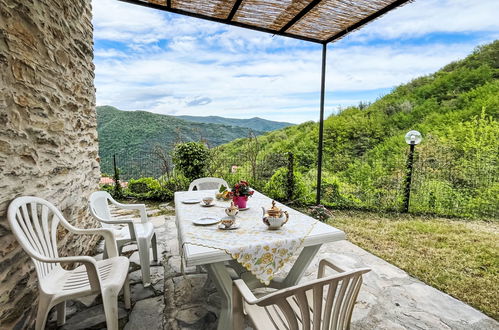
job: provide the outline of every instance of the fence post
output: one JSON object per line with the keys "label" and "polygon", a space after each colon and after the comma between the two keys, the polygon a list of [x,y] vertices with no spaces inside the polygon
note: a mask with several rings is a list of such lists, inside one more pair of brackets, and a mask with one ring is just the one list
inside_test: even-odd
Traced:
{"label": "fence post", "polygon": [[289,152],[288,155],[288,163],[287,184],[287,199],[288,201],[292,201],[295,186],[294,169],[294,157],[293,153]]}
{"label": "fence post", "polygon": [[119,175],[119,171],[116,165],[116,157],[114,153],[113,155],[113,159],[114,177],[114,196],[112,197],[118,198],[122,198],[121,184],[120,181]]}

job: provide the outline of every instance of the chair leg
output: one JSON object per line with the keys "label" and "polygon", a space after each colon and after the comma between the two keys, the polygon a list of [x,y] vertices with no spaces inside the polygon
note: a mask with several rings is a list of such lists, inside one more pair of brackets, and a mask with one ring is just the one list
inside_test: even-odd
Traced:
{"label": "chair leg", "polygon": [[147,238],[139,238],[138,243],[139,257],[141,266],[142,280],[144,286],[148,286],[151,284],[150,281],[150,272],[149,265],[150,267],[149,250],[149,246]]}
{"label": "chair leg", "polygon": [[127,274],[127,276],[124,283],[123,290],[125,307],[126,309],[130,309],[131,307],[131,302],[130,295],[131,297],[130,290],[129,277]]}
{"label": "chair leg", "polygon": [[233,285],[232,288],[233,310],[233,329],[243,329],[244,321],[244,317],[243,304],[241,295],[239,291],[235,285]]}
{"label": "chair leg", "polygon": [[121,256],[122,254],[123,249],[125,245],[126,244],[122,244],[118,243],[117,245],[118,251],[118,256]]}
{"label": "chair leg", "polygon": [[66,320],[66,301],[64,301],[56,305],[57,313],[57,322],[58,326],[61,326],[65,324]]}
{"label": "chair leg", "polygon": [[103,251],[103,260],[108,258],[107,248],[105,243],[104,242]]}
{"label": "chair leg", "polygon": [[107,329],[110,330],[118,330],[118,303],[116,294],[109,292],[102,292],[102,298],[103,302],[106,321]]}
{"label": "chair leg", "polygon": [[152,237],[151,242],[153,253],[153,259],[156,263],[158,261],[158,257],[157,240],[156,233],[154,233]]}
{"label": "chair leg", "polygon": [[40,295],[39,298],[37,314],[36,320],[35,327],[36,330],[41,330],[45,329],[45,326],[49,310],[50,310],[50,299],[48,296],[44,295]]}

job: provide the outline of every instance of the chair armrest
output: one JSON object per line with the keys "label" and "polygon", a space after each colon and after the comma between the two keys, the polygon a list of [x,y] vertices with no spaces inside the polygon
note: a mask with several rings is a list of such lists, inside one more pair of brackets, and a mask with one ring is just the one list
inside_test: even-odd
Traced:
{"label": "chair armrest", "polygon": [[94,218],[95,218],[100,222],[108,224],[127,224],[129,229],[130,235],[132,240],[136,240],[136,235],[135,231],[134,222],[132,219],[112,219],[108,220],[100,217],[94,214],[93,213]]}
{"label": "chair armrest", "polygon": [[141,220],[142,223],[147,223],[148,221],[145,204],[123,204],[118,202],[111,198],[111,202],[115,205],[120,208],[131,210],[137,210],[140,212]]}
{"label": "chair armrest", "polygon": [[244,281],[240,279],[238,279],[233,281],[233,286],[235,286],[243,298],[248,304],[252,305],[257,303],[260,299],[257,299],[254,295],[250,290]]}
{"label": "chair armrest", "polygon": [[43,262],[48,263],[59,263],[63,264],[74,263],[80,263],[85,266],[89,281],[91,289],[94,291],[100,291],[100,277],[98,271],[96,260],[94,258],[87,256],[75,256],[52,258],[48,258],[38,255],[34,255],[33,257]]}
{"label": "chair armrest", "polygon": [[[95,234],[103,236],[105,240],[107,253],[110,258],[118,256],[118,252],[117,247],[116,240],[112,231],[113,230],[102,228],[81,229],[79,228],[74,227],[70,228],[67,228],[71,231],[78,234]],[[131,225],[133,226],[133,222]]]}
{"label": "chair armrest", "polygon": [[334,264],[331,259],[325,258],[326,259],[322,259],[319,264],[318,277],[316,278],[320,278],[324,277],[325,271],[325,266],[327,266],[332,269],[339,273],[341,273],[345,272],[345,270]]}

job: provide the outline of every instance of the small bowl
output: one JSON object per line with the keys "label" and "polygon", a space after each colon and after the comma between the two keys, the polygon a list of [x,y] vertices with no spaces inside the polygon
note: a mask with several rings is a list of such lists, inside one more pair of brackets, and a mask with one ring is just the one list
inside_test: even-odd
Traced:
{"label": "small bowl", "polygon": [[202,200],[205,205],[207,206],[212,204],[214,200],[214,198],[212,197],[204,197]]}

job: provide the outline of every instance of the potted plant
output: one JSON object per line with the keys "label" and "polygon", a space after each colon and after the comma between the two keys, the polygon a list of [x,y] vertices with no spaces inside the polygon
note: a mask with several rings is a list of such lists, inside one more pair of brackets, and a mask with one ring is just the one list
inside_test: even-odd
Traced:
{"label": "potted plant", "polygon": [[238,181],[240,182],[236,183],[232,189],[233,202],[240,209],[246,208],[246,204],[249,197],[253,195],[254,191],[250,189],[249,185],[247,181]]}

